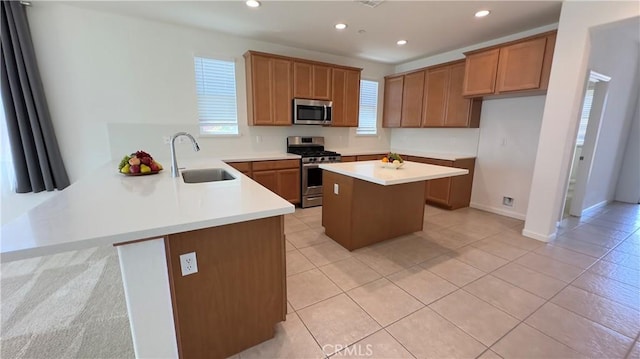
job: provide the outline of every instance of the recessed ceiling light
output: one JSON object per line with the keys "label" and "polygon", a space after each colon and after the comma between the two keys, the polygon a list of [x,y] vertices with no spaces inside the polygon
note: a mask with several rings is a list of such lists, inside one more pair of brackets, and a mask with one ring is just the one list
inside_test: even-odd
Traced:
{"label": "recessed ceiling light", "polygon": [[484,17],[490,14],[490,11],[488,10],[481,10],[475,13],[475,17],[482,18],[480,17]]}
{"label": "recessed ceiling light", "polygon": [[245,3],[247,6],[255,8],[260,6],[262,4],[259,1],[255,0],[247,0]]}
{"label": "recessed ceiling light", "polygon": [[338,30],[342,30],[347,28],[347,24],[341,23],[339,23],[335,25],[335,28]]}
{"label": "recessed ceiling light", "polygon": [[398,40],[397,43],[397,45],[403,45],[407,44],[407,40]]}

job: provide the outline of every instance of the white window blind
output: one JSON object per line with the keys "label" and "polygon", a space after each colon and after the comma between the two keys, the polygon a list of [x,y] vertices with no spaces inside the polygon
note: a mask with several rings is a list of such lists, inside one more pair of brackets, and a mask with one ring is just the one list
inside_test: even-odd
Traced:
{"label": "white window blind", "polygon": [[377,128],[376,124],[377,116],[378,86],[378,81],[361,80],[360,85],[360,96],[359,103],[360,103],[358,127],[355,132],[359,135],[375,135],[377,132]]}
{"label": "white window blind", "polygon": [[583,107],[581,117],[577,138],[577,145],[583,145],[584,143],[587,127],[591,110],[594,92],[595,82],[590,82],[585,94]]}
{"label": "white window blind", "polygon": [[238,129],[236,91],[235,64],[233,61],[225,61],[199,57],[194,57],[197,93],[200,133],[204,135],[235,135],[239,133]]}

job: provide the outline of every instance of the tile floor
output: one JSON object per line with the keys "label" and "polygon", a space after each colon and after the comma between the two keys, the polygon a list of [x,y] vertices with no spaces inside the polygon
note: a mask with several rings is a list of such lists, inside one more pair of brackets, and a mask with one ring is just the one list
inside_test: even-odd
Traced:
{"label": "tile floor", "polygon": [[278,325],[275,338],[238,354],[239,358],[320,358],[324,357],[419,358],[640,358],[640,206],[614,203],[579,219],[571,218],[562,222],[558,239],[548,244],[520,236],[524,222],[468,208],[448,211],[426,206],[423,231],[350,252],[324,235],[321,223],[321,208],[299,209],[294,214],[286,216],[288,313],[286,321]]}

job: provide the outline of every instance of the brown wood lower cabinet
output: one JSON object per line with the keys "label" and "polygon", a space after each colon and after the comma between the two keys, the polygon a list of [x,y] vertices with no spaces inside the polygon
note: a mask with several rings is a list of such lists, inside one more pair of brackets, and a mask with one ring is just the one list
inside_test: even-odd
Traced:
{"label": "brown wood lower cabinet", "polygon": [[228,164],[250,177],[260,184],[286,200],[294,204],[299,204],[301,200],[301,183],[300,160],[279,160],[265,161],[243,162],[230,162]]}
{"label": "brown wood lower cabinet", "polygon": [[425,202],[430,204],[449,209],[455,209],[469,206],[471,195],[475,162],[475,158],[460,159],[453,161],[411,156],[407,156],[407,160],[411,161],[449,167],[462,168],[466,169],[470,172],[466,175],[426,181],[425,196]]}
{"label": "brown wood lower cabinet", "polygon": [[357,161],[357,156],[341,156],[341,162],[353,162]]}
{"label": "brown wood lower cabinet", "polygon": [[[170,235],[165,238],[169,278],[179,356],[181,358],[225,358],[274,337],[274,325],[286,319],[286,288],[284,226],[283,215]],[[181,275],[180,254],[196,252],[198,272],[185,276]]]}
{"label": "brown wood lower cabinet", "polygon": [[364,161],[377,160],[381,160],[385,155],[386,157],[387,153],[383,154],[379,154],[365,155],[360,155],[356,156],[358,162],[359,161]]}

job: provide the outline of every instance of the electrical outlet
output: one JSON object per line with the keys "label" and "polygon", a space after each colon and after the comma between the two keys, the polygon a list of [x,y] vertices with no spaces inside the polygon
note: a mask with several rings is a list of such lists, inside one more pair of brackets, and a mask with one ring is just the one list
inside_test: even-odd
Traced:
{"label": "electrical outlet", "polygon": [[504,206],[513,207],[514,201],[514,199],[510,197],[504,196],[503,199],[503,204]]}
{"label": "electrical outlet", "polygon": [[339,193],[339,184],[334,184],[334,194],[338,195]]}
{"label": "electrical outlet", "polygon": [[195,252],[192,252],[180,255],[180,261],[182,276],[193,274],[198,272],[197,261]]}

